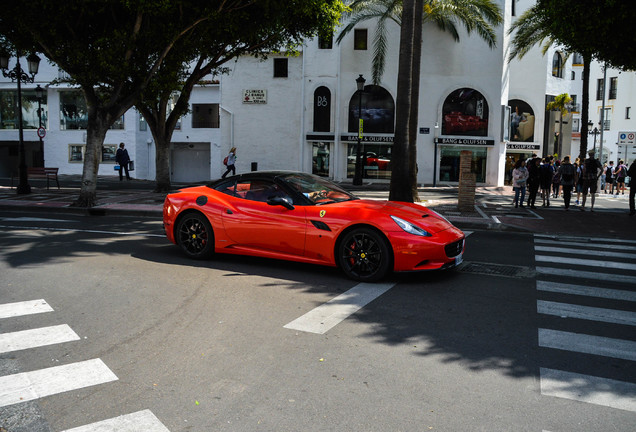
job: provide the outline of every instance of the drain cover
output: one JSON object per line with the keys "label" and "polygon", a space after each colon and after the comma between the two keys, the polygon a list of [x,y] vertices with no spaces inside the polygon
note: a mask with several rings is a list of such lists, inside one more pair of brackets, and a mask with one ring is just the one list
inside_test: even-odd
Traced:
{"label": "drain cover", "polygon": [[462,272],[498,276],[518,278],[534,277],[535,272],[528,267],[496,264],[490,263],[469,262],[465,262],[457,269]]}

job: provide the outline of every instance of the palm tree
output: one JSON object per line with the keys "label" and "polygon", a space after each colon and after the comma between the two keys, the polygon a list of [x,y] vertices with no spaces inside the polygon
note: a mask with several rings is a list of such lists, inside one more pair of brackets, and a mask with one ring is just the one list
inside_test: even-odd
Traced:
{"label": "palm tree", "polygon": [[[549,30],[548,19],[537,4],[527,10],[513,23],[507,34],[515,34],[511,41],[508,62],[516,58],[521,59],[536,45],[544,44],[541,49],[543,55],[545,55],[551,46],[555,45],[555,39]],[[584,159],[587,148],[589,109],[589,98],[590,66],[592,59],[592,52],[585,52],[580,52],[583,58],[584,67],[583,72],[583,86],[581,120],[581,134],[579,154],[580,159]],[[562,150],[562,134],[560,130],[559,137],[559,147],[558,151],[559,157]],[[547,109],[553,109],[548,104]],[[557,107],[562,113],[561,109]]]}
{"label": "palm tree", "polygon": [[563,157],[562,153],[563,149],[563,139],[562,135],[563,125],[563,119],[565,115],[569,114],[570,110],[570,106],[572,99],[568,93],[563,93],[555,97],[555,99],[546,105],[546,110],[553,111],[560,111],[559,134],[557,142],[555,144],[555,152],[559,158]]}
{"label": "palm tree", "polygon": [[[381,82],[386,61],[387,47],[387,21],[393,21],[401,27],[400,56],[398,78],[398,90],[396,106],[396,132],[394,146],[390,199],[412,201],[419,201],[417,190],[416,142],[419,99],[419,86],[422,38],[422,26],[428,22],[434,23],[443,31],[449,32],[456,41],[460,40],[458,29],[458,24],[463,24],[468,33],[475,31],[484,39],[491,48],[495,47],[496,37],[494,27],[503,21],[500,9],[492,0],[425,0],[421,1],[393,0],[355,0],[350,4],[349,21],[337,38],[338,43],[361,22],[369,20],[377,20],[377,26],[373,41],[372,79],[376,85]],[[408,27],[408,31],[404,31],[404,26]],[[400,88],[409,90],[400,92]],[[401,132],[400,127],[407,128]]]}

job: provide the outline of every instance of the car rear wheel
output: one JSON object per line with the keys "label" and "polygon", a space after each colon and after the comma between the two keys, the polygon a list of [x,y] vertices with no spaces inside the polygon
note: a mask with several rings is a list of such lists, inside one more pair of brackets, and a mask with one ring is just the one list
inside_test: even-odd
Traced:
{"label": "car rear wheel", "polygon": [[177,243],[188,257],[195,259],[201,259],[208,258],[214,253],[214,235],[211,225],[205,216],[200,213],[188,213],[181,218],[177,227]]}
{"label": "car rear wheel", "polygon": [[338,250],[338,262],[340,267],[349,278],[364,282],[373,282],[381,279],[389,272],[392,259],[388,242],[383,235],[371,229],[361,227],[346,233],[339,245]]}

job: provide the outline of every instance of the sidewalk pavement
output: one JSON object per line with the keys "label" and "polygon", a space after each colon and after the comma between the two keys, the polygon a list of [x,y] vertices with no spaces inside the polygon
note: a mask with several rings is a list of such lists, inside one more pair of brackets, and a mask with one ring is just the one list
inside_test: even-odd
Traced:
{"label": "sidewalk pavement", "polygon": [[[551,199],[551,207],[544,208],[539,205],[536,209],[516,208],[512,205],[513,194],[511,186],[495,187],[477,187],[474,211],[460,212],[457,206],[458,187],[453,185],[444,185],[436,187],[425,186],[418,190],[422,204],[440,213],[462,230],[478,230],[483,229],[514,232],[527,232],[566,236],[580,236],[596,238],[618,238],[636,240],[636,216],[629,216],[628,195],[611,196],[603,194],[597,195],[594,212],[589,211],[589,197],[585,211],[579,211],[574,197],[569,211],[564,211],[562,198]],[[161,218],[163,204],[166,193],[153,193],[154,182],[136,179],[120,182],[117,176],[99,176],[97,190],[98,205],[90,209],[80,208],[71,206],[79,195],[81,175],[59,175],[60,190],[53,186],[47,191],[45,180],[30,180],[32,192],[26,195],[17,195],[8,178],[0,178],[0,210],[66,212],[91,215],[120,214],[133,216]],[[354,186],[343,181],[340,185],[361,198],[388,199],[388,183],[366,183],[361,186]],[[174,190],[192,185],[173,184]]]}

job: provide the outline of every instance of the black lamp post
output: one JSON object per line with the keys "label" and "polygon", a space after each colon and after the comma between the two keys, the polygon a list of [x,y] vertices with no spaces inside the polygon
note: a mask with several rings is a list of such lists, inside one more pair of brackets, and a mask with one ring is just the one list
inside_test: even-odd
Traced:
{"label": "black lamp post", "polygon": [[16,66],[10,70],[8,69],[9,59],[9,54],[6,52],[0,52],[0,67],[4,76],[11,79],[13,81],[17,81],[17,102],[19,137],[19,183],[17,190],[17,194],[29,194],[31,190],[28,180],[23,134],[22,103],[22,98],[21,83],[33,83],[35,74],[38,72],[40,59],[37,55],[31,53],[27,58],[28,69],[30,76],[25,73],[21,67],[20,62],[20,51],[16,49]]}
{"label": "black lamp post", "polygon": [[594,135],[594,143],[593,147],[595,156],[596,154],[596,140],[597,136],[601,133],[597,127],[594,127],[593,131],[592,128],[593,124],[590,120],[588,123],[588,134],[590,134]]}
{"label": "black lamp post", "polygon": [[41,103],[44,93],[44,89],[38,84],[35,90],[36,96],[38,100],[38,115],[39,125],[38,134],[40,145],[39,151],[40,155],[40,166],[43,167],[45,166],[44,160],[43,139],[41,132],[42,128],[42,112]]}
{"label": "black lamp post", "polygon": [[363,121],[361,116],[362,100],[362,94],[364,90],[364,85],[366,81],[361,73],[356,80],[357,87],[357,91],[359,95],[358,118],[359,119],[358,132],[357,142],[356,149],[356,156],[355,169],[353,181],[353,185],[362,185],[363,169],[361,158],[361,142],[363,131]]}

